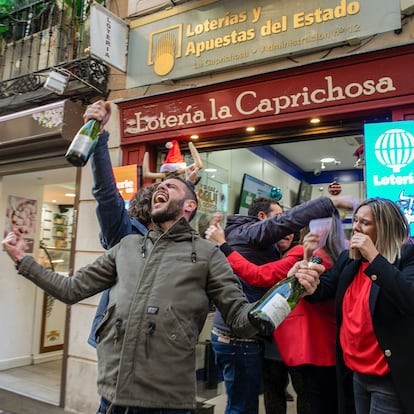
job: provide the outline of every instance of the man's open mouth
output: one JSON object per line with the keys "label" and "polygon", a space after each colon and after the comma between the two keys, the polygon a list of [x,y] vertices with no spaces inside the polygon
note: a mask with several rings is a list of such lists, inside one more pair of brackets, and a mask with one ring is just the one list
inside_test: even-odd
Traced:
{"label": "man's open mouth", "polygon": [[167,193],[161,191],[157,191],[154,195],[154,202],[157,203],[164,203],[168,201],[168,194],[165,194]]}

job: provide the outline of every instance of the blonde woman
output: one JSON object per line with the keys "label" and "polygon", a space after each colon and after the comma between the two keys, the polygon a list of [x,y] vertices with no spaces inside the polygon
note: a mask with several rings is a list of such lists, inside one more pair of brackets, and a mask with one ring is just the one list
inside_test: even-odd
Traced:
{"label": "blonde woman", "polygon": [[[414,413],[414,394],[412,388],[412,377],[414,370],[414,361],[412,354],[414,347],[414,245],[409,242],[409,227],[406,219],[399,208],[392,201],[381,198],[371,198],[361,203],[354,212],[352,236],[350,242],[350,250],[341,254],[336,265],[324,274],[314,295],[306,299],[313,302],[332,298],[336,298],[337,332],[337,367],[339,410],[340,414],[409,414]],[[317,242],[317,236],[307,239],[308,247]]]}

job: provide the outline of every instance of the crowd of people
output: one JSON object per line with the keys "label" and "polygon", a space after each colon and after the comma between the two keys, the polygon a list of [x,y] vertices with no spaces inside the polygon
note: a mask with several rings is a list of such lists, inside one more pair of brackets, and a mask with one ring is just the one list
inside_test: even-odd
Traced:
{"label": "crowd of people", "polygon": [[[247,215],[229,215],[222,229],[222,214],[213,215],[200,224],[199,233],[189,224],[197,212],[198,202],[194,189],[198,172],[194,165],[188,167],[186,179],[171,175],[161,182],[143,188],[132,198],[127,211],[116,187],[107,144],[109,135],[104,128],[111,115],[110,103],[99,101],[87,107],[84,118],[101,120],[102,130],[91,161],[101,243],[106,252],[94,262],[78,270],[69,278],[44,268],[26,253],[25,241],[17,228],[9,233],[1,244],[14,262],[19,273],[61,301],[71,304],[103,291],[88,341],[98,352],[98,389],[101,399],[96,414],[190,414],[196,409],[195,347],[212,303],[215,309],[211,339],[217,365],[224,381],[227,400],[225,414],[258,414],[259,396],[263,392],[266,414],[286,414],[286,388],[290,378],[296,394],[297,414],[411,414],[414,410],[414,395],[411,391],[411,373],[414,367],[410,357],[414,342],[414,245],[410,243],[408,222],[401,211],[392,201],[380,198],[367,199],[357,206],[347,197],[321,197],[284,211],[279,203],[271,198],[256,198],[251,204]],[[249,322],[248,313],[269,288],[292,273],[304,287],[304,297],[271,337],[262,337]],[[353,209],[352,237],[346,240],[338,208]],[[308,229],[312,220],[330,217],[326,240],[321,240],[321,233]],[[306,265],[312,255],[322,256],[322,264]]]}

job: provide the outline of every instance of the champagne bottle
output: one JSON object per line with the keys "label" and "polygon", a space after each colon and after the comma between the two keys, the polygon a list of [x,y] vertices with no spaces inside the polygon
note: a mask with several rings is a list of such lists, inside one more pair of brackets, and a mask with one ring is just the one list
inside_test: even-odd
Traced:
{"label": "champagne bottle", "polygon": [[[299,301],[303,293],[304,288],[299,282],[295,275],[292,275],[279,282],[273,287],[261,298],[250,312],[248,316],[251,323],[258,329],[261,334],[269,336],[273,333],[273,330],[277,328],[294,308]],[[308,264],[315,263],[322,264],[322,259],[318,256],[314,256]]]}
{"label": "champagne bottle", "polygon": [[100,122],[96,120],[90,119],[83,125],[77,133],[67,151],[65,157],[69,163],[77,167],[82,166],[86,164],[96,145],[98,140],[100,129]]}

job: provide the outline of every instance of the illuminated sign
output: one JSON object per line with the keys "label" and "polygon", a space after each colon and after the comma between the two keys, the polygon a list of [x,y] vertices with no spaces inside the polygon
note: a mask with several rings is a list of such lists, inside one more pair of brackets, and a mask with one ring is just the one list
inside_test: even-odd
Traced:
{"label": "illuminated sign", "polygon": [[414,121],[403,121],[399,122],[392,122],[372,124],[365,125],[365,146],[366,168],[367,197],[383,197],[393,200],[401,209],[409,221],[411,235],[414,235]]}
{"label": "illuminated sign", "polygon": [[137,165],[136,164],[132,165],[128,165],[119,167],[114,167],[113,170],[117,187],[121,195],[125,202],[125,206],[128,207],[129,202],[133,195],[137,192],[138,188],[138,176]]}

